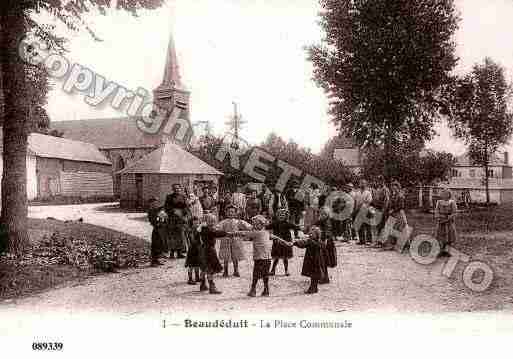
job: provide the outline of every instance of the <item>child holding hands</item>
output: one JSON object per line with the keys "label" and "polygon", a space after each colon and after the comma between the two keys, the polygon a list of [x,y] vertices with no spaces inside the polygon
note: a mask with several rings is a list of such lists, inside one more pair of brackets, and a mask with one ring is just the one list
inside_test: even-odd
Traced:
{"label": "child holding hands", "polygon": [[[210,294],[222,294],[216,287],[213,278],[215,274],[221,272],[223,268],[218,258],[216,248],[216,239],[220,237],[224,237],[228,236],[228,233],[224,231],[215,230],[216,220],[216,216],[213,214],[208,214],[204,216],[206,223],[198,228],[201,242],[200,255],[201,280],[200,291],[204,291],[208,289]],[[208,277],[209,287],[206,284],[205,277]]]}
{"label": "child holding hands", "polygon": [[[233,265],[233,273],[234,277],[240,277],[238,267],[239,261],[245,260],[245,256],[243,244],[240,237],[235,236],[227,236],[220,239],[219,257],[224,263],[224,270],[223,277],[228,277],[228,270],[229,262],[232,261]],[[228,206],[226,209],[227,218],[217,224],[216,228],[222,231],[229,232],[234,232],[242,230],[251,230],[251,225],[245,221],[237,218],[237,207],[233,206]]]}
{"label": "child holding hands", "polygon": [[306,248],[302,269],[302,275],[311,278],[310,287],[305,292],[305,294],[313,294],[318,292],[318,285],[320,280],[326,277],[324,260],[322,252],[324,246],[321,239],[322,234],[320,228],[312,225],[309,232],[309,236],[305,239],[295,240],[292,244],[300,248]]}
{"label": "child holding hands", "polygon": [[271,255],[272,241],[278,241],[285,246],[291,247],[292,243],[284,241],[284,240],[270,233],[265,228],[267,221],[263,215],[258,215],[252,218],[252,222],[254,227],[254,231],[241,231],[233,233],[235,235],[242,235],[253,242],[253,256],[254,262],[252,282],[248,296],[252,297],[256,297],[256,286],[259,280],[262,279],[264,284],[264,290],[261,295],[264,296],[269,296],[269,272],[271,264]]}

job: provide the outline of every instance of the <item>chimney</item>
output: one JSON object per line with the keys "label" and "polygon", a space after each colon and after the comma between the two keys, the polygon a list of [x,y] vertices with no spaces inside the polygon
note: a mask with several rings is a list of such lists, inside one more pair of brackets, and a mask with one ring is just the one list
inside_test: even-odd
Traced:
{"label": "chimney", "polygon": [[504,154],[504,163],[505,165],[509,165],[509,155],[508,151],[505,151]]}

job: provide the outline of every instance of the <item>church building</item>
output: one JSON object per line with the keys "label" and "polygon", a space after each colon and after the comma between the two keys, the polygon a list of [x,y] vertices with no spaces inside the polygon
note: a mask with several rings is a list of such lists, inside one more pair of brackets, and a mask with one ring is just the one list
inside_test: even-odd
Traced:
{"label": "church building", "polygon": [[[161,132],[154,134],[149,134],[142,131],[137,127],[136,118],[130,117],[122,117],[120,118],[86,119],[82,120],[52,122],[51,127],[63,133],[63,137],[75,140],[94,144],[112,163],[112,171],[114,187],[114,194],[119,198],[122,193],[122,170],[129,168],[145,157],[162,156],[157,154],[149,155],[170,141],[174,141],[172,134],[176,132],[177,128],[173,128],[169,135]],[[171,34],[167,51],[167,56],[162,83],[153,92],[153,100],[156,105],[179,111],[178,119],[187,121],[189,125],[185,137],[185,144],[193,136],[190,118],[190,92],[186,90],[181,80],[174,41]],[[163,151],[167,156],[175,156],[179,151],[187,152],[181,146],[173,146],[173,151]],[[129,200],[121,202],[130,203],[131,208],[134,204],[141,205],[140,201]],[[211,170],[209,166],[207,175],[212,175]],[[167,163],[174,159],[163,159]],[[162,191],[170,191],[166,188],[161,188]],[[159,169],[155,166],[152,173]],[[180,104],[179,109],[176,104]]]}

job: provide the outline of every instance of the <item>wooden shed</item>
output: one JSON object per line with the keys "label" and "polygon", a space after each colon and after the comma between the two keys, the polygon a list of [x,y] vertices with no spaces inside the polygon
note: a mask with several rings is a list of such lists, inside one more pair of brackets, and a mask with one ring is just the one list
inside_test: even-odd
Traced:
{"label": "wooden shed", "polygon": [[167,142],[155,150],[119,172],[121,178],[120,189],[120,206],[123,208],[145,208],[149,199],[153,197],[163,204],[167,195],[172,192],[172,185],[178,183],[190,189],[195,185],[202,184],[212,184],[217,187],[219,179],[223,174],[214,168],[185,150],[181,147],[171,142]]}
{"label": "wooden shed", "polygon": [[[26,160],[27,172],[27,196],[29,200],[46,199],[59,196],[66,197],[113,197],[112,164],[93,144],[35,133],[31,133],[28,138],[28,148]],[[0,175],[3,175],[3,155],[0,159]]]}

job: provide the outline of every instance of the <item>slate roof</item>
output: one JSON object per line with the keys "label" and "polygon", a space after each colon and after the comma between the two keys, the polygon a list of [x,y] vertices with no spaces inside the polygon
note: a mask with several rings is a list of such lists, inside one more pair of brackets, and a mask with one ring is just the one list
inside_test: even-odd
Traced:
{"label": "slate roof", "polygon": [[119,118],[111,118],[93,119],[70,121],[51,121],[51,129],[55,129],[64,133],[64,137],[75,140],[94,144],[101,149],[124,148],[140,148],[157,147],[161,142],[161,136],[157,135],[146,134],[138,129],[134,118],[123,117]]}
{"label": "slate roof", "polygon": [[164,144],[154,151],[148,154],[119,172],[120,173],[138,173],[142,174],[147,173],[172,174],[192,174],[215,175],[224,175],[222,173],[206,163],[172,142]]}
{"label": "slate roof", "polygon": [[68,160],[104,164],[110,165],[111,161],[106,158],[98,149],[94,144],[87,143],[61,138],[35,133],[31,133],[28,138],[28,147],[29,153],[33,154],[39,157],[64,159]]}
{"label": "slate roof", "polygon": [[[28,153],[39,157],[63,159],[74,161],[88,162],[111,165],[111,161],[104,156],[94,144],[77,141],[35,133],[31,133],[28,137]],[[3,130],[0,126],[0,155],[3,150]]]}

